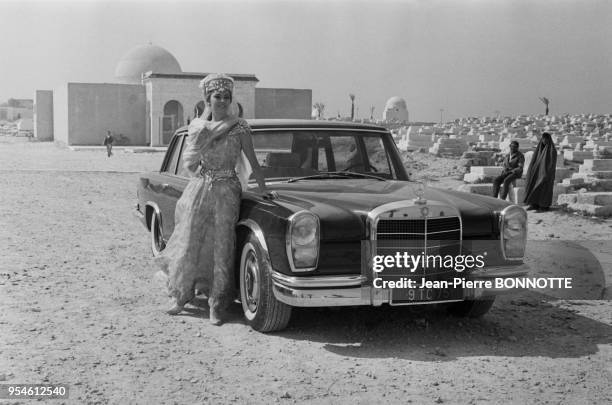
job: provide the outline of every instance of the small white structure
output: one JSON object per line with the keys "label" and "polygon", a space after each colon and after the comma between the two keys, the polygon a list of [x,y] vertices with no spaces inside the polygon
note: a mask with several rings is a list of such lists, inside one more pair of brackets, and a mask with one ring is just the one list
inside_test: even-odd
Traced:
{"label": "small white structure", "polygon": [[389,98],[386,104],[384,109],[383,116],[383,120],[387,121],[408,122],[409,116],[406,103],[404,99],[396,96]]}
{"label": "small white structure", "polygon": [[19,132],[33,132],[33,119],[31,118],[21,118],[17,123],[17,128]]}

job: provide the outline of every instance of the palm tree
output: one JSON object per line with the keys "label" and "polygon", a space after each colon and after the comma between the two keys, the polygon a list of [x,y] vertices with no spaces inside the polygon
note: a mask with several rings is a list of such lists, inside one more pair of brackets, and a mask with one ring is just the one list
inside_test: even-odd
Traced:
{"label": "palm tree", "polygon": [[374,119],[374,114],[375,106],[370,106],[370,120],[373,121]]}
{"label": "palm tree", "polygon": [[353,94],[349,94],[349,96],[351,100],[351,121],[354,120],[354,105],[355,95]]}
{"label": "palm tree", "polygon": [[317,119],[319,119],[319,120],[323,118],[325,108],[325,104],[321,102],[316,102],[313,106],[314,108],[317,112]]}
{"label": "palm tree", "polygon": [[542,101],[545,105],[545,115],[547,116],[549,113],[549,102],[550,102],[548,98],[544,97],[539,97],[540,101]]}

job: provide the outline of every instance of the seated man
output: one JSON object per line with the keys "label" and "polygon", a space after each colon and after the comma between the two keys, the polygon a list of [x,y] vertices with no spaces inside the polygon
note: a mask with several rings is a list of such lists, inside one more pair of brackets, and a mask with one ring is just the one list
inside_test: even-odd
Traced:
{"label": "seated man", "polygon": [[513,181],[522,177],[525,158],[523,154],[519,151],[519,143],[513,140],[510,144],[510,151],[503,160],[503,170],[500,176],[495,178],[493,184],[493,196],[497,197],[499,193],[501,183],[503,183],[503,189],[501,193],[500,198],[505,200],[508,193],[509,186]]}

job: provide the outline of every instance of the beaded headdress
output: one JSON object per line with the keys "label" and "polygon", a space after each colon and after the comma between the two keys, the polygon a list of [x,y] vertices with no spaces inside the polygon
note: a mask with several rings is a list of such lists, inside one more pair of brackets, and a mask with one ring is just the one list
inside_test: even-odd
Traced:
{"label": "beaded headdress", "polygon": [[200,83],[199,87],[204,91],[205,95],[208,95],[215,91],[222,90],[226,90],[233,94],[234,81],[231,77],[224,74],[208,74]]}

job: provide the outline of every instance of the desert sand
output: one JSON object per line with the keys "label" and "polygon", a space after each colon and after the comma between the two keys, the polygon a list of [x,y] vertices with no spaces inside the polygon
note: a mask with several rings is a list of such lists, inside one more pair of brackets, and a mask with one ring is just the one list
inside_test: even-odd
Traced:
{"label": "desert sand", "polygon": [[[297,309],[286,331],[264,335],[253,331],[242,321],[240,305],[233,305],[228,322],[219,328],[208,324],[205,304],[190,307],[184,315],[173,317],[164,314],[167,298],[154,280],[147,231],[132,213],[139,173],[159,168],[164,154],[116,153],[108,159],[104,151],[73,152],[48,143],[29,142],[22,138],[0,137],[0,240],[3,246],[0,266],[0,383],[62,383],[70,385],[70,398],[52,403],[323,403],[506,404],[510,403],[599,404],[612,402],[612,305],[610,291],[612,280],[612,220],[594,219],[557,211],[529,215],[529,243],[526,261],[535,275],[576,278],[576,291],[524,291],[499,297],[491,311],[482,319],[459,319],[430,307],[314,309]],[[459,161],[415,154],[407,166],[417,168],[415,178],[426,178],[431,186],[456,187]]]}

